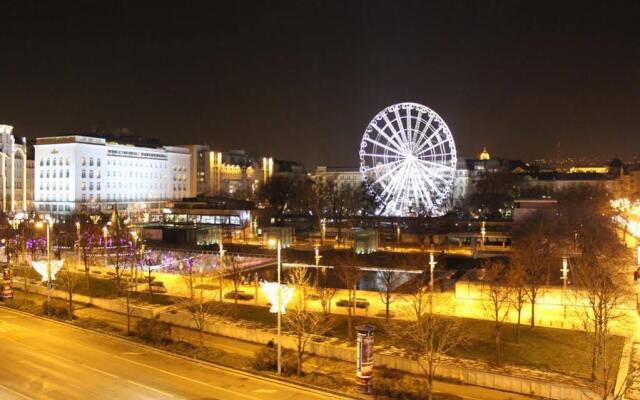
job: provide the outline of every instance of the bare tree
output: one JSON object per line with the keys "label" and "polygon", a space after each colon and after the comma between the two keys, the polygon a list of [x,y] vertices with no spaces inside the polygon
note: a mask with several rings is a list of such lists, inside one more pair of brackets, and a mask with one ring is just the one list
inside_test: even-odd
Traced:
{"label": "bare tree", "polygon": [[317,271],[316,284],[315,284],[317,293],[325,316],[331,312],[331,307],[332,301],[337,291],[337,288],[333,287],[328,284],[326,268],[323,268],[319,271]]}
{"label": "bare tree", "polygon": [[535,327],[535,307],[539,297],[543,294],[544,287],[550,283],[551,267],[559,264],[558,250],[559,246],[556,234],[556,215],[551,213],[540,213],[534,214],[524,221],[520,222],[515,228],[513,233],[514,241],[514,250],[512,255],[513,263],[521,265],[524,269],[525,281],[525,291],[531,306],[531,328]]}
{"label": "bare tree", "polygon": [[[225,261],[221,270],[220,273],[223,277],[230,279],[232,287],[233,292],[232,293],[234,302],[233,311],[233,317],[237,319],[238,317],[238,299],[242,281],[242,267],[238,258],[233,256],[225,257]],[[220,283],[222,286],[222,278],[220,278]]]}
{"label": "bare tree", "polygon": [[357,265],[358,260],[355,254],[351,253],[336,260],[336,264],[337,274],[339,278],[346,287],[348,295],[348,303],[347,307],[348,313],[348,331],[347,336],[348,340],[352,340],[353,336],[352,327],[352,317],[355,311],[357,289],[357,285],[362,275],[362,270]]}
{"label": "bare tree", "polygon": [[204,332],[210,319],[221,304],[214,301],[215,296],[206,283],[210,275],[203,266],[197,266],[194,259],[188,259],[184,267],[181,272],[187,291],[187,295],[183,301],[185,308],[189,313],[199,333],[200,345],[204,347]]}
{"label": "bare tree", "polygon": [[521,263],[514,262],[510,267],[507,276],[507,284],[510,288],[511,304],[514,309],[517,313],[517,317],[515,337],[515,342],[519,343],[520,336],[521,320],[522,312],[525,306],[527,295],[525,270]]}
{"label": "bare tree", "polygon": [[382,290],[379,292],[380,300],[384,303],[385,307],[385,318],[386,322],[389,322],[390,314],[390,306],[396,299],[396,295],[395,291],[397,287],[400,282],[400,274],[391,270],[382,270],[377,273],[379,283]]}
{"label": "bare tree", "polygon": [[77,273],[71,271],[69,265],[57,274],[56,279],[59,283],[61,287],[65,290],[67,294],[68,306],[68,315],[69,321],[73,319],[74,306],[73,301],[73,296],[77,287],[80,282],[80,275]]}
{"label": "bare tree", "polygon": [[408,297],[405,305],[408,321],[397,321],[389,326],[389,333],[404,349],[411,358],[418,363],[426,378],[427,383],[426,388],[428,395],[428,399],[432,399],[433,381],[437,365],[458,346],[466,341],[466,337],[457,319],[443,315],[448,310],[437,310],[440,312],[433,312],[432,294],[427,286],[418,285],[415,291]]}
{"label": "bare tree", "polygon": [[579,312],[583,327],[592,338],[591,361],[591,379],[603,396],[610,394],[615,383],[614,373],[616,368],[607,355],[610,343],[610,326],[612,322],[623,317],[623,313],[619,308],[629,296],[630,292],[629,288],[626,284],[624,265],[629,258],[612,249],[609,253],[596,255],[584,254],[573,262],[572,273],[577,302],[584,305]]}
{"label": "bare tree", "polygon": [[505,319],[507,318],[510,306],[510,288],[507,284],[506,276],[506,269],[503,263],[490,261],[483,265],[486,271],[483,281],[485,285],[488,301],[486,305],[486,310],[492,319],[494,327],[494,336],[496,348],[496,365],[502,365],[501,352],[501,332]]}
{"label": "bare tree", "polygon": [[[292,304],[284,315],[284,322],[285,326],[293,336],[296,345],[297,361],[297,374],[299,377],[302,373],[303,358],[305,354],[307,345],[314,337],[322,335],[331,329],[333,325],[333,318],[326,315],[308,311],[306,310],[304,298]],[[310,284],[309,280],[308,271],[304,268],[296,268],[291,270],[288,276],[288,283],[296,288],[306,287]]]}

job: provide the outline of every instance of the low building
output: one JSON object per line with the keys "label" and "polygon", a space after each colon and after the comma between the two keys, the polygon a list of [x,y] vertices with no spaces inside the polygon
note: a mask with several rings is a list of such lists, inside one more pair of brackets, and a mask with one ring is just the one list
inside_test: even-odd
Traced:
{"label": "low building", "polygon": [[70,213],[76,210],[82,212],[94,210],[108,211],[116,204],[119,210],[136,211],[145,211],[163,208],[167,202],[185,197],[190,191],[188,175],[190,160],[190,156],[187,150],[179,147],[163,146],[153,140],[130,135],[100,135],[86,134],[38,138],[35,147],[35,207],[37,211],[58,214]]}
{"label": "low building", "polygon": [[3,160],[2,170],[0,177],[3,186],[0,190],[0,205],[3,211],[22,211],[33,210],[34,172],[33,154],[29,152],[26,138],[22,137],[21,142],[16,142],[13,132],[13,126],[7,125],[0,125],[0,150]]}

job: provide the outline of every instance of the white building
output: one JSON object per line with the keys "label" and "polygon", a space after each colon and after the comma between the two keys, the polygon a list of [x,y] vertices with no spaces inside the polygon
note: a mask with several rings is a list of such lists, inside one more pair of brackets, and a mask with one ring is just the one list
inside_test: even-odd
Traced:
{"label": "white building", "polygon": [[27,153],[26,138],[22,138],[22,143],[16,143],[13,133],[13,126],[7,125],[0,125],[0,151],[3,165],[0,164],[0,182],[2,182],[2,188],[0,188],[0,204],[3,211],[9,211],[30,210],[32,205],[33,195],[33,160],[28,160]]}
{"label": "white building", "polygon": [[145,147],[113,142],[101,137],[71,135],[55,137],[38,138],[35,147],[35,210],[56,213],[68,213],[74,210],[85,211],[101,209],[106,212],[116,203],[121,210],[141,211],[163,207],[166,201],[181,199],[189,194],[189,170],[190,156],[188,150],[180,147],[156,146]]}

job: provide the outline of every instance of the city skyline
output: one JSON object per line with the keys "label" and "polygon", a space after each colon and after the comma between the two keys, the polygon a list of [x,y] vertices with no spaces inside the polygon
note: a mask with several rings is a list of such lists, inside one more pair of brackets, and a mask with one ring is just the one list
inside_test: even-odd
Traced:
{"label": "city skyline", "polygon": [[569,4],[551,7],[493,2],[458,4],[408,2],[392,6],[379,2],[335,3],[319,6],[303,3],[256,4],[248,8],[220,5],[208,9],[194,6],[180,9],[102,4],[43,7],[21,3],[6,7],[5,32],[0,42],[6,61],[0,68],[4,96],[0,101],[0,121],[13,125],[17,136],[49,136],[96,129],[128,128],[136,134],[157,137],[167,144],[209,143],[221,149],[244,148],[254,154],[270,154],[281,159],[298,159],[311,168],[317,165],[357,165],[357,149],[363,132],[373,115],[387,105],[412,100],[432,108],[447,120],[462,155],[475,155],[485,146],[496,156],[530,160],[558,156],[576,156],[633,158],[640,143],[635,127],[638,50],[633,38],[637,36],[635,4],[576,8]]}

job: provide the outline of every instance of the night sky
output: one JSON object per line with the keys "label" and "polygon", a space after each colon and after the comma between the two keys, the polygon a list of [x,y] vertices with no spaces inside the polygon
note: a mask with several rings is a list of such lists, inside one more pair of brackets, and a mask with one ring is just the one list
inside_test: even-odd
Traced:
{"label": "night sky", "polygon": [[210,1],[200,7],[174,0],[169,7],[157,2],[51,2],[49,6],[19,1],[0,4],[0,123],[15,125],[15,136],[42,136],[98,129],[127,128],[140,135],[154,136],[169,144],[208,142],[221,149],[243,148],[254,154],[303,161],[309,169],[319,165],[356,165],[360,138],[370,119],[385,106],[403,101],[415,101],[435,109],[449,125],[462,155],[475,155],[486,145],[493,155],[527,159],[556,156],[559,142],[561,156],[634,157],[640,153],[640,2],[582,2],[506,1],[502,2],[304,1],[281,2],[265,1]]}

